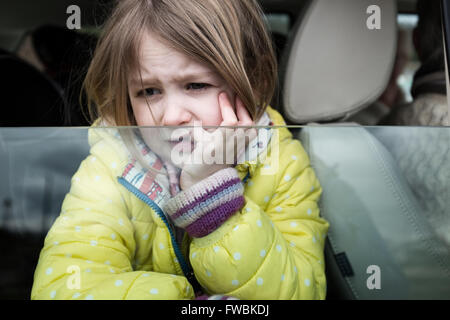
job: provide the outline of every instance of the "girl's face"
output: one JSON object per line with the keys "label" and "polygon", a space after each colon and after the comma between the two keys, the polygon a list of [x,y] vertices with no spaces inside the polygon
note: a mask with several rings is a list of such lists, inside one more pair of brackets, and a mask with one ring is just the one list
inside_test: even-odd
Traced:
{"label": "girl's face", "polygon": [[[143,37],[141,45],[140,59],[142,82],[139,73],[132,74],[128,80],[129,96],[137,125],[141,127],[150,126],[192,126],[200,124],[204,126],[219,126],[223,121],[219,103],[219,93],[226,92],[235,111],[235,95],[232,90],[219,75],[210,68],[167,46],[150,32]],[[146,144],[155,152],[166,161],[171,159],[171,152],[175,144],[169,140],[173,139],[175,129],[139,128]]]}
{"label": "girl's face", "polygon": [[[151,33],[147,33],[143,38],[140,55],[142,82],[139,73],[133,74],[128,81],[129,87],[129,94],[134,115],[138,126],[191,126],[200,121],[203,126],[219,126],[222,121],[221,112],[219,106],[219,95],[222,91],[227,93],[230,101],[235,101],[235,96],[231,89],[220,76],[210,68],[167,46]],[[155,118],[153,119],[149,106]]]}

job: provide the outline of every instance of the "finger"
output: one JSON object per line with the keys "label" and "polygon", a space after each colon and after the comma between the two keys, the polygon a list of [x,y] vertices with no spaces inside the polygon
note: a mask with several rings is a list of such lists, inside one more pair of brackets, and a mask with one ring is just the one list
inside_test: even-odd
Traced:
{"label": "finger", "polygon": [[199,143],[206,143],[211,141],[213,136],[213,133],[208,131],[209,130],[205,129],[201,126],[195,126],[193,130],[192,137],[194,142]]}
{"label": "finger", "polygon": [[226,137],[226,146],[227,152],[235,152],[232,154],[240,156],[240,154],[244,152],[248,144],[257,136],[253,133],[257,131],[254,129],[248,129],[244,130],[243,128],[237,128],[236,130],[232,130]]}
{"label": "finger", "polygon": [[219,95],[219,106],[221,111],[223,122],[222,120],[221,126],[235,126],[239,123],[238,122],[237,118],[229,99],[227,93],[224,92]]}
{"label": "finger", "polygon": [[236,130],[236,134],[232,137],[231,136],[231,140],[236,139],[237,139],[237,141],[241,142],[241,145],[245,145],[245,147],[257,137],[257,130],[254,128],[250,128],[252,129],[245,129],[247,130],[240,129]]}
{"label": "finger", "polygon": [[256,138],[258,134],[257,135],[257,130],[254,128],[250,128],[252,129],[247,129],[246,132],[246,136],[250,137],[249,138],[249,141],[251,141]]}
{"label": "finger", "polygon": [[236,112],[239,126],[251,126],[254,124],[252,119],[251,118],[251,117],[239,96],[236,96]]}

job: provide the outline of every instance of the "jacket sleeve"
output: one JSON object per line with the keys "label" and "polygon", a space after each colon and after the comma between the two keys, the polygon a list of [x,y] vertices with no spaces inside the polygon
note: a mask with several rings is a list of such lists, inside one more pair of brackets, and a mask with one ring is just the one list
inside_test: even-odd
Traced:
{"label": "jacket sleeve", "polygon": [[[232,216],[215,231],[202,238],[195,238],[191,244],[190,259],[197,278],[202,286],[211,294],[223,294],[243,299],[324,299],[326,294],[326,285],[324,259],[324,242],[329,224],[319,216],[318,200],[322,190],[313,170],[308,157],[299,141],[288,139],[280,143],[279,169],[275,175],[263,175],[261,170],[257,169],[245,187],[245,203],[242,209]],[[258,204],[250,199],[262,199]]]}
{"label": "jacket sleeve", "polygon": [[[159,273],[133,270],[133,263],[137,245],[130,212],[128,194],[121,189],[116,181],[116,176],[111,173],[111,166],[116,167],[115,163],[108,162],[108,157],[101,158],[93,153],[82,164],[72,179],[71,189],[64,201],[61,214],[48,233],[35,272],[31,298],[36,299],[177,299],[190,299],[194,297],[192,288],[185,277]],[[149,239],[153,237],[155,227],[148,227]],[[108,152],[107,147],[102,153]]]}

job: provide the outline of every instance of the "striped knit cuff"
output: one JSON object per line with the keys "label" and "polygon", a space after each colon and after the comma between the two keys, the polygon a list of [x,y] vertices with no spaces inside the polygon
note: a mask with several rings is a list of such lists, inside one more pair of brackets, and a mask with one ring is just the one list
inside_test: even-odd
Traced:
{"label": "striped knit cuff", "polygon": [[195,298],[195,300],[240,300],[234,297],[222,295],[213,295],[211,296],[203,295]]}
{"label": "striped knit cuff", "polygon": [[185,229],[190,236],[196,238],[201,238],[211,233],[219,227],[231,216],[243,207],[244,203],[243,190],[243,185],[235,169],[233,168],[227,168],[219,171],[189,188],[179,193],[168,201],[164,207],[165,211],[177,227]]}

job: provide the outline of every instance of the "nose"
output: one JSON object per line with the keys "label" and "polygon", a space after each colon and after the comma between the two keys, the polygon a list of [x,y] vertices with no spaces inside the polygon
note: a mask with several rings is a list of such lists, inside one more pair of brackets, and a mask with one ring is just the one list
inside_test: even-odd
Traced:
{"label": "nose", "polygon": [[166,100],[162,121],[162,126],[178,126],[187,125],[192,122],[193,116],[188,107],[186,100],[181,97],[167,97]]}

